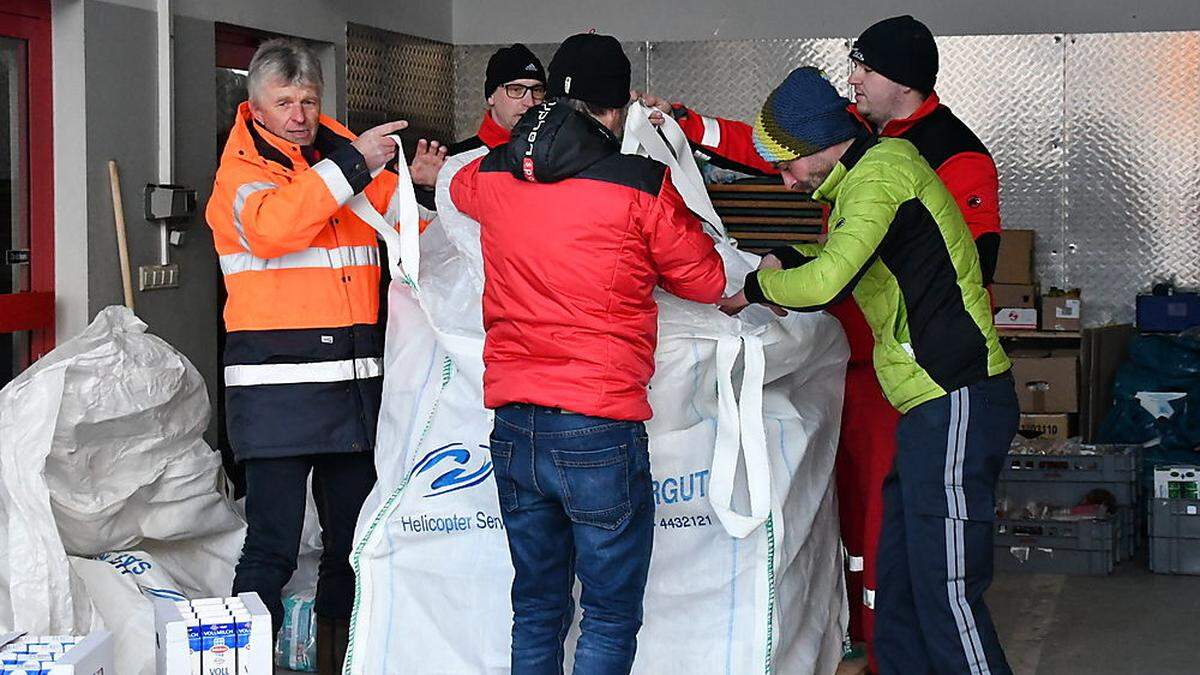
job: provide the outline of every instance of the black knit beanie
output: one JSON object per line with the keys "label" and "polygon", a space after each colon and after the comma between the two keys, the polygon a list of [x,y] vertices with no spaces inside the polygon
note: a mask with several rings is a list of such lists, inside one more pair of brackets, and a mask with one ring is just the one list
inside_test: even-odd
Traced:
{"label": "black knit beanie", "polygon": [[899,84],[910,87],[927,94],[934,90],[938,68],[938,53],[934,38],[927,26],[910,15],[904,15],[883,20],[867,28],[854,43],[850,57]]}
{"label": "black knit beanie", "polygon": [[545,83],[546,78],[543,66],[538,58],[523,44],[518,43],[505,48],[501,48],[490,57],[487,67],[484,89],[484,98],[491,96],[496,88],[506,83],[521,79],[530,79]]}
{"label": "black knit beanie", "polygon": [[631,79],[631,65],[618,40],[612,36],[589,33],[572,35],[562,43],[553,57],[549,66],[548,88],[551,95],[559,97],[564,96],[609,108],[622,108],[629,103]]}

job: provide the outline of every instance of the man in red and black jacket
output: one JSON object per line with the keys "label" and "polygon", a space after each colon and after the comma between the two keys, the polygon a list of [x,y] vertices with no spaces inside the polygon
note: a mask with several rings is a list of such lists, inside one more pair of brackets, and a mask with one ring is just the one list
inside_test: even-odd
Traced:
{"label": "man in red and black jacket", "polygon": [[[881,20],[864,31],[850,50],[854,68],[848,80],[856,96],[848,110],[877,135],[908,139],[934,169],[956,201],[977,243],[984,285],[991,284],[999,243],[1000,225],[997,170],[991,155],[978,137],[941,102],[934,89],[938,67],[938,51],[933,36],[924,24],[908,15]],[[895,430],[899,415],[883,396],[872,365],[873,336],[858,305],[851,297],[829,309],[841,321],[850,345],[842,429],[837,465],[837,477],[843,540],[847,550],[852,639],[866,641],[875,671],[874,645],[876,554],[883,514],[882,487],[895,457]],[[696,153],[718,166],[750,174],[773,175],[779,172],[755,152],[752,126],[742,122],[703,116],[677,103],[670,106],[657,97],[644,96],[644,103],[670,112],[678,120]]]}
{"label": "man in red and black jacket", "polygon": [[714,245],[671,182],[668,168],[649,159],[621,154],[617,135],[623,130],[631,66],[615,37],[580,33],[563,42],[549,67],[550,99],[526,113],[514,129],[511,141],[470,162],[449,180],[449,197],[457,210],[479,222],[484,268],[484,404],[496,412],[490,447],[497,490],[513,567],[512,673],[562,673],[563,640],[573,617],[572,589],[578,576],[584,613],[575,654],[574,673],[628,674],[633,663],[652,548],[654,503],[645,422],[651,415],[646,388],[653,372],[657,332],[656,286],[692,302],[716,303],[726,286],[724,267]]}
{"label": "man in red and black jacket", "polygon": [[497,50],[489,59],[485,77],[484,92],[487,108],[476,135],[459,141],[449,146],[449,156],[483,147],[490,149],[508,142],[511,131],[523,114],[531,108],[541,103],[546,94],[545,75],[542,63],[524,44],[517,43]]}

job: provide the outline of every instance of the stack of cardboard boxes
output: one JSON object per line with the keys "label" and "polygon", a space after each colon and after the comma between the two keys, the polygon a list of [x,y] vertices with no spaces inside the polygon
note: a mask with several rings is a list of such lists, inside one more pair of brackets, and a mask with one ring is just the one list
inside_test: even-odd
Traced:
{"label": "stack of cardboard boxes", "polygon": [[1079,366],[1078,349],[1059,348],[1045,349],[1023,348],[1010,351],[1021,414],[1020,428],[1024,436],[1063,439],[1076,435],[1079,409]]}
{"label": "stack of cardboard boxes", "polygon": [[994,321],[997,328],[1012,330],[1034,330],[1038,329],[1037,290],[1034,273],[1034,230],[1005,230],[1002,234],[993,284],[991,288],[993,303]]}
{"label": "stack of cardboard boxes", "polygon": [[[1044,343],[1009,344],[1022,416],[1021,429],[1025,435],[1064,439],[1076,433],[1079,404],[1079,349],[1070,343],[1048,347]],[[1060,292],[1041,298],[1034,273],[1034,230],[1005,230],[1002,235],[992,293],[995,325],[1002,331],[1076,331],[1080,330],[1081,302],[1077,291],[1071,296]]]}
{"label": "stack of cardboard boxes", "polygon": [[1034,230],[1005,230],[1002,235],[992,290],[995,324],[997,328],[1011,330],[1033,330],[1078,332],[1081,328],[1082,301],[1079,290],[1065,291],[1050,289],[1045,296],[1040,295],[1034,271]]}

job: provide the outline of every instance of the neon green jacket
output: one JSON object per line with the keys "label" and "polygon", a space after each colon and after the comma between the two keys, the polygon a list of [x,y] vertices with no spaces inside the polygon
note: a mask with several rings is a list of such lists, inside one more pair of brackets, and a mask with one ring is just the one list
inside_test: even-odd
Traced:
{"label": "neon green jacket", "polygon": [[862,135],[855,140],[813,197],[831,204],[829,235],[824,245],[802,245],[776,252],[784,264],[784,270],[760,270],[747,276],[744,293],[751,302],[770,302],[799,311],[819,311],[852,293],[875,334],[874,362],[881,386],[890,403],[904,414],[918,405],[1011,369],[1011,363],[1001,348],[992,321],[989,297],[982,284],[979,260],[974,241],[951,194],[912,144],[906,140]]}

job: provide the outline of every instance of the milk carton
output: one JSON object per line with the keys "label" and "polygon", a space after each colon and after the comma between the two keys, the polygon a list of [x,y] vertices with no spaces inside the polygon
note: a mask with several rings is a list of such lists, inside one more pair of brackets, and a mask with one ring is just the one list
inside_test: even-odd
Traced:
{"label": "milk carton", "polygon": [[0,675],[102,675],[113,672],[113,641],[109,631],[99,630],[85,637],[56,635],[52,636],[35,636],[19,633],[0,635]]}
{"label": "milk carton", "polygon": [[158,675],[272,675],[273,632],[269,613],[255,592],[233,598],[209,598],[188,602],[155,601]]}

